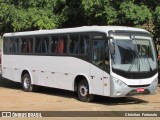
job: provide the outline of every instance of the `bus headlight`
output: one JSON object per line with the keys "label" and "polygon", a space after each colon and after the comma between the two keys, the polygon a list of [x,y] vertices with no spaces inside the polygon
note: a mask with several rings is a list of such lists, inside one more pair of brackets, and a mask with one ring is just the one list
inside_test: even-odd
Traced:
{"label": "bus headlight", "polygon": [[115,84],[122,87],[126,86],[126,84],[120,80],[112,76],[113,77],[111,77]]}
{"label": "bus headlight", "polygon": [[154,81],[152,83],[153,86],[157,86],[158,84],[158,79],[157,76],[155,80],[154,78]]}
{"label": "bus headlight", "polygon": [[109,77],[111,78],[111,87],[112,85],[111,90],[111,95],[115,97],[120,96],[122,95],[123,97],[123,95],[126,91],[127,85],[122,81],[117,78],[113,77],[114,76]]}

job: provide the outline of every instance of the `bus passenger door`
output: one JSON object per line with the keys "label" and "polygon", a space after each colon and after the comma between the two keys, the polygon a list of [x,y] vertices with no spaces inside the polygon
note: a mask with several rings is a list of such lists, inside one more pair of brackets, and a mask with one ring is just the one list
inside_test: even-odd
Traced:
{"label": "bus passenger door", "polygon": [[91,58],[92,62],[91,60],[92,64],[90,66],[90,76],[91,90],[93,94],[103,95],[104,93],[104,52],[105,44],[105,40],[93,40],[92,43],[92,56]]}

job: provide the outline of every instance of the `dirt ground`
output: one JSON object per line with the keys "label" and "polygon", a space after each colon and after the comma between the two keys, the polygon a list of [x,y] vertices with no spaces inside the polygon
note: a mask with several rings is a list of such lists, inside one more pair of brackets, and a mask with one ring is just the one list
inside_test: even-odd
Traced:
{"label": "dirt ground", "polygon": [[26,92],[22,91],[20,83],[16,83],[8,80],[0,78],[0,111],[160,111],[160,87],[158,90],[158,94],[154,95],[141,96],[137,96],[126,98],[113,98],[97,96],[96,97],[94,101],[90,103],[85,103],[78,100],[77,97],[76,93],[68,91],[50,88],[40,87],[40,90],[37,92]]}

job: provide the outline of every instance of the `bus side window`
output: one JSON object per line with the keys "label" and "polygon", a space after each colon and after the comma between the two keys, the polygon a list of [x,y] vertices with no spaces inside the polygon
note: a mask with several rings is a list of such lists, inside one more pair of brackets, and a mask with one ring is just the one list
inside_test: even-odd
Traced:
{"label": "bus side window", "polygon": [[19,53],[19,42],[20,38],[15,38],[14,41],[15,52],[16,54]]}
{"label": "bus side window", "polygon": [[42,36],[36,36],[35,39],[35,53],[42,53],[42,50],[43,38]]}
{"label": "bus side window", "polygon": [[79,35],[75,34],[76,35],[69,35],[69,41],[70,39],[69,48],[69,53],[72,54],[78,54],[79,48]]}
{"label": "bus side window", "polygon": [[13,45],[13,39],[9,38],[9,52],[12,53]]}
{"label": "bus side window", "polygon": [[4,48],[3,46],[4,52],[5,53],[14,54],[18,54],[19,52],[19,44],[20,40],[19,42],[20,38],[4,38],[3,42]]}
{"label": "bus side window", "polygon": [[4,53],[10,53],[11,52],[10,49],[10,39],[8,38],[3,38],[3,47],[4,45],[3,50],[4,48]]}
{"label": "bus side window", "polygon": [[84,55],[88,54],[89,48],[89,39],[90,39],[89,35],[85,34],[87,35],[81,35],[80,37],[79,50],[79,54],[86,54]]}
{"label": "bus side window", "polygon": [[59,36],[51,36],[50,43],[51,47],[50,45],[50,50],[51,54],[56,53],[56,47],[58,43]]}
{"label": "bus side window", "polygon": [[26,40],[25,49],[25,53],[32,53],[33,51],[33,38],[29,38]]}
{"label": "bus side window", "polygon": [[104,56],[104,49],[105,41],[103,40],[99,41],[101,40],[94,40],[93,43],[92,58],[92,63],[99,67],[99,68],[104,69],[104,61],[103,56],[104,58],[103,54]]}
{"label": "bus side window", "polygon": [[49,51],[49,36],[44,36],[41,43],[42,49],[41,48],[41,53],[46,53],[46,55]]}
{"label": "bus side window", "polygon": [[55,53],[64,53],[64,39],[59,39],[56,47]]}
{"label": "bus side window", "polygon": [[26,39],[28,38],[24,37],[21,37],[21,46],[20,44],[21,49],[20,47],[21,53],[26,53],[26,46],[25,48],[26,44]]}
{"label": "bus side window", "polygon": [[70,42],[69,45],[69,53],[71,54],[75,54],[84,55],[88,54],[89,39],[89,35],[85,34],[87,35],[83,34],[80,35],[76,34],[74,34],[76,35],[70,35],[69,38]]}
{"label": "bus side window", "polygon": [[60,36],[60,40],[59,38],[57,45],[56,43],[56,48],[55,53],[57,53],[61,54],[66,53],[67,47],[67,43],[68,37],[66,36]]}

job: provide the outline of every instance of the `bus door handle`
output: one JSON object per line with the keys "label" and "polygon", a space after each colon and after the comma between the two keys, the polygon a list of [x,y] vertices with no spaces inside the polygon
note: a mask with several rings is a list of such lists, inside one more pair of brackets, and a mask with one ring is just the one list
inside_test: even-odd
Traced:
{"label": "bus door handle", "polygon": [[90,76],[92,80],[95,76]]}
{"label": "bus door handle", "polygon": [[44,71],[41,71],[41,73],[44,73]]}
{"label": "bus door handle", "polygon": [[68,73],[65,73],[65,75],[68,75]]}

